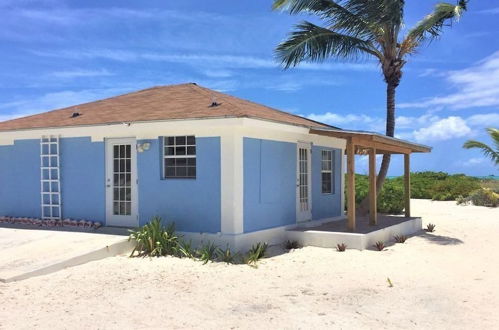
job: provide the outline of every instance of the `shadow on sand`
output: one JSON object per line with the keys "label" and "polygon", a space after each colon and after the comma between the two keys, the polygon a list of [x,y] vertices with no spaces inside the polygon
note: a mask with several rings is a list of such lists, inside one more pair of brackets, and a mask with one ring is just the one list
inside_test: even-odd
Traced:
{"label": "shadow on sand", "polygon": [[429,242],[441,245],[457,245],[465,243],[462,240],[455,238],[447,236],[437,235],[427,232],[425,232],[419,235],[419,236],[429,241]]}

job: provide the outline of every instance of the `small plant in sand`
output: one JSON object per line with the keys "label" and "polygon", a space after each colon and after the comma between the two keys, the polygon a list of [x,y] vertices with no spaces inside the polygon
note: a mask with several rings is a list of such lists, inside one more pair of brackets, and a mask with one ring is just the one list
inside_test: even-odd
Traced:
{"label": "small plant in sand", "polygon": [[383,251],[385,248],[384,242],[380,241],[378,241],[372,246],[375,248],[379,251]]}
{"label": "small plant in sand", "polygon": [[205,244],[197,251],[200,260],[204,262],[202,263],[205,264],[216,259],[219,248],[213,243],[209,242]]}
{"label": "small plant in sand", "polygon": [[297,240],[291,241],[289,240],[285,242],[285,249],[289,250],[301,248]]}
{"label": "small plant in sand", "polygon": [[267,249],[268,245],[267,243],[260,243],[260,242],[251,247],[246,258],[246,262],[248,265],[252,265],[256,266],[256,265],[258,261],[259,260],[264,257]]}
{"label": "small plant in sand", "polygon": [[195,254],[196,252],[192,245],[192,242],[190,241],[188,242],[184,241],[180,241],[177,248],[177,255],[182,258],[182,257],[191,258],[191,259],[195,258]]}
{"label": "small plant in sand", "polygon": [[393,287],[394,286],[390,278],[387,278],[387,280],[389,287]]}
{"label": "small plant in sand", "polygon": [[406,239],[407,241],[407,236],[403,235],[395,235],[394,238],[395,242],[398,243],[405,243]]}
{"label": "small plant in sand", "polygon": [[434,232],[435,230],[436,225],[431,223],[429,223],[425,229],[426,232]]}
{"label": "small plant in sand", "polygon": [[348,246],[344,243],[340,243],[342,244],[337,244],[336,248],[338,252],[345,252],[345,251],[347,247]]}
{"label": "small plant in sand", "polygon": [[217,252],[218,258],[220,261],[225,262],[229,264],[235,263],[239,256],[239,253],[233,253],[230,249],[229,245],[227,245],[225,249],[221,249],[219,248]]}
{"label": "small plant in sand", "polygon": [[162,221],[160,217],[154,217],[150,222],[135,230],[130,230],[129,240],[135,240],[135,246],[130,256],[133,256],[135,252],[138,252],[138,256],[157,256],[174,255],[178,246],[179,238],[175,232],[175,228],[173,223],[163,227]]}

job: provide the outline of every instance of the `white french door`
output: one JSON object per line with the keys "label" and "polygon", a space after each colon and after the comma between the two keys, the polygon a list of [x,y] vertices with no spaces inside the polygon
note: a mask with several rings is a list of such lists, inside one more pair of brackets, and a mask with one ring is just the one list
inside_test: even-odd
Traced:
{"label": "white french door", "polygon": [[138,215],[137,176],[136,142],[135,138],[114,138],[112,139],[106,139],[106,225],[132,227],[138,226]]}
{"label": "white french door", "polygon": [[297,222],[309,221],[312,217],[311,210],[311,144],[299,142],[297,145],[297,175],[296,184],[297,212],[296,210],[297,218]]}

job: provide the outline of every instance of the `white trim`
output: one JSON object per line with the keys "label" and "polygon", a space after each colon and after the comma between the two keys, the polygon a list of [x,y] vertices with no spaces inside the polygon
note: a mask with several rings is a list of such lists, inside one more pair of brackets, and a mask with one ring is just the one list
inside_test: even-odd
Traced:
{"label": "white trim", "polygon": [[[111,226],[136,227],[139,223],[138,216],[138,184],[136,138],[111,138],[105,140],[105,160],[106,176],[105,180],[106,192],[105,196],[106,200],[106,225]],[[130,144],[131,158],[131,215],[113,215],[113,203],[114,197],[113,193],[114,167],[114,160],[113,149],[110,147],[115,144]]]}
{"label": "white trim", "polygon": [[243,145],[243,137],[233,129],[232,132],[227,132],[220,137],[221,143],[221,231],[225,234],[237,234],[242,233],[244,229],[243,224]]}

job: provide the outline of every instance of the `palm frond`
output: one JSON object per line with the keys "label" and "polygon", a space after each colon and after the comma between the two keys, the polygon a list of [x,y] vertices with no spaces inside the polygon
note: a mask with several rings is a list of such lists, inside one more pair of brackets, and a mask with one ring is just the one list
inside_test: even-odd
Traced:
{"label": "palm frond", "polygon": [[[303,13],[314,14],[324,20],[329,29],[342,33],[369,40],[375,40],[379,33],[375,24],[371,24],[368,20],[365,20],[359,12],[353,12],[341,4],[341,1],[323,0],[275,0],[273,6],[273,10],[285,10],[292,14],[298,14]],[[367,2],[372,2],[375,0],[370,0]],[[365,5],[363,9],[365,10]]]}
{"label": "palm frond", "polygon": [[484,143],[478,141],[472,140],[468,140],[468,141],[464,143],[463,148],[468,149],[477,148],[475,149],[480,149],[483,154],[487,157],[491,159],[497,166],[499,163],[499,151],[495,151],[489,146]]}
{"label": "palm frond", "polygon": [[487,131],[488,133],[491,137],[497,151],[499,152],[499,129],[493,128],[487,128]]}
{"label": "palm frond", "polygon": [[411,53],[424,41],[431,41],[440,36],[445,25],[451,25],[453,20],[457,20],[466,9],[468,0],[459,0],[458,4],[454,5],[449,3],[441,3],[437,4],[433,12],[420,21],[410,30],[400,46],[400,56]]}
{"label": "palm frond", "polygon": [[276,51],[276,56],[286,68],[296,65],[303,61],[321,61],[327,58],[356,59],[362,55],[370,54],[371,55],[376,55],[376,51],[370,42],[351,36],[338,33],[306,21],[297,25],[297,30],[291,33],[288,39],[277,46]]}

